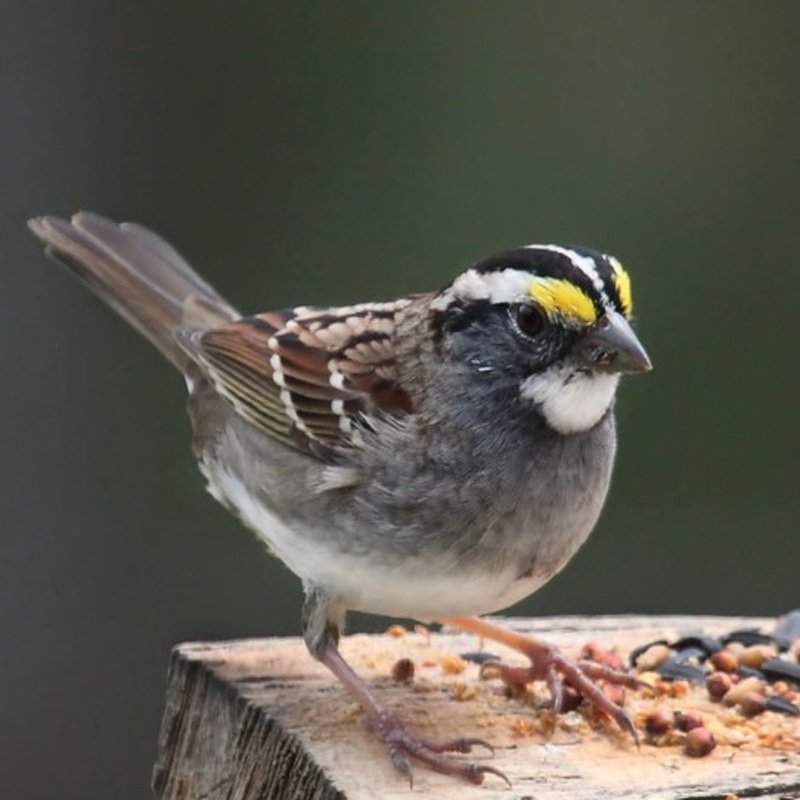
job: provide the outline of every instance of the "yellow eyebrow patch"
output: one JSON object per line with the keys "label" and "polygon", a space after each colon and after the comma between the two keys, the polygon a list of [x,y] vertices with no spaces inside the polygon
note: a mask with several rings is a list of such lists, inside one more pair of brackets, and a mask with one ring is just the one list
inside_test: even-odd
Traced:
{"label": "yellow eyebrow patch", "polygon": [[633,310],[633,304],[631,282],[630,276],[617,259],[611,257],[610,261],[612,266],[614,284],[618,294],[625,317],[631,317]]}
{"label": "yellow eyebrow patch", "polygon": [[529,294],[549,317],[565,317],[574,319],[585,325],[591,325],[597,321],[597,311],[591,298],[584,290],[567,280],[551,278],[541,278],[533,280],[528,289]]}

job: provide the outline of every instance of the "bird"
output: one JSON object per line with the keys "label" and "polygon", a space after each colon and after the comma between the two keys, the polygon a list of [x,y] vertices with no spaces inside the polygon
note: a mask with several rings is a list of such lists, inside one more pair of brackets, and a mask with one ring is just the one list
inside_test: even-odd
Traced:
{"label": "bird", "polygon": [[244,316],[194,270],[169,243],[145,227],[83,211],[67,219],[47,215],[29,220],[29,227],[51,256],[147,338],[185,378],[194,453],[210,494],[241,520],[303,583],[302,631],[309,653],[333,673],[361,707],[396,768],[411,780],[413,764],[479,784],[491,773],[507,781],[500,769],[460,757],[490,743],[469,736],[440,743],[421,738],[381,703],[374,690],[347,664],[338,647],[348,610],[447,624],[508,645],[529,657],[529,667],[496,667],[507,683],[545,680],[558,712],[566,682],[635,737],[632,721],[598,688],[597,679],[636,686],[636,679],[593,662],[571,660],[546,643],[503,628],[480,616],[504,609],[536,591],[567,564],[595,527],[608,491],[616,449],[614,402],[622,375],[649,372],[651,361],[632,328],[633,302],[630,276],[618,258],[582,247],[547,244],[519,246],[472,264],[444,288],[389,300],[333,308],[302,306]]}

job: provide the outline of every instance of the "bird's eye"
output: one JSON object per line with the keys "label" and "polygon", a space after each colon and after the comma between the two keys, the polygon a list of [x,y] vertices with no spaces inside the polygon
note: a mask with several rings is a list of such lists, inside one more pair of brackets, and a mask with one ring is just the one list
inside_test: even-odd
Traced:
{"label": "bird's eye", "polygon": [[533,337],[541,333],[545,327],[545,320],[543,315],[539,309],[531,304],[521,303],[512,309],[513,318],[520,332],[529,337]]}

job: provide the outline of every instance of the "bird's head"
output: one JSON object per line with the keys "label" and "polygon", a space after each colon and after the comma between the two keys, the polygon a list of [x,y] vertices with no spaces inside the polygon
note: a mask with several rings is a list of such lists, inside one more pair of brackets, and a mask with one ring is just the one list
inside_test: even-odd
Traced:
{"label": "bird's head", "polygon": [[583,248],[552,245],[532,245],[505,252],[475,264],[433,298],[432,308],[443,354],[482,378],[483,384],[514,386],[522,403],[532,405],[550,427],[562,434],[580,433],[594,427],[609,412],[621,374],[648,372],[651,368],[650,360],[631,327],[633,304],[630,277],[616,258]]}

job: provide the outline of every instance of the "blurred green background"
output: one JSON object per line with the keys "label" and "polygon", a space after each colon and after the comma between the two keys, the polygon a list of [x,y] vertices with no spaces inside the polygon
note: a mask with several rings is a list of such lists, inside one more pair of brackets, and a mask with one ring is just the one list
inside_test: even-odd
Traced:
{"label": "blurred green background", "polygon": [[[640,333],[656,365],[654,374],[623,386],[619,406],[621,444],[612,494],[597,532],[564,574],[512,613],[709,612],[771,615],[799,604],[797,311],[800,265],[800,4],[783,2],[305,3],[234,2],[223,4],[43,0],[6,9],[0,43],[0,259],[0,323],[3,327],[0,435],[0,686],[0,797],[135,799],[147,795],[170,647],[181,640],[298,634],[301,594],[298,582],[206,495],[189,451],[182,382],[145,342],[45,259],[23,225],[28,216],[90,208],[113,217],[137,220],[161,232],[245,311],[303,303],[334,304],[438,287],[475,259],[515,244],[552,240],[591,245],[618,254],[633,275]],[[385,620],[357,616],[350,629],[381,629]]]}

